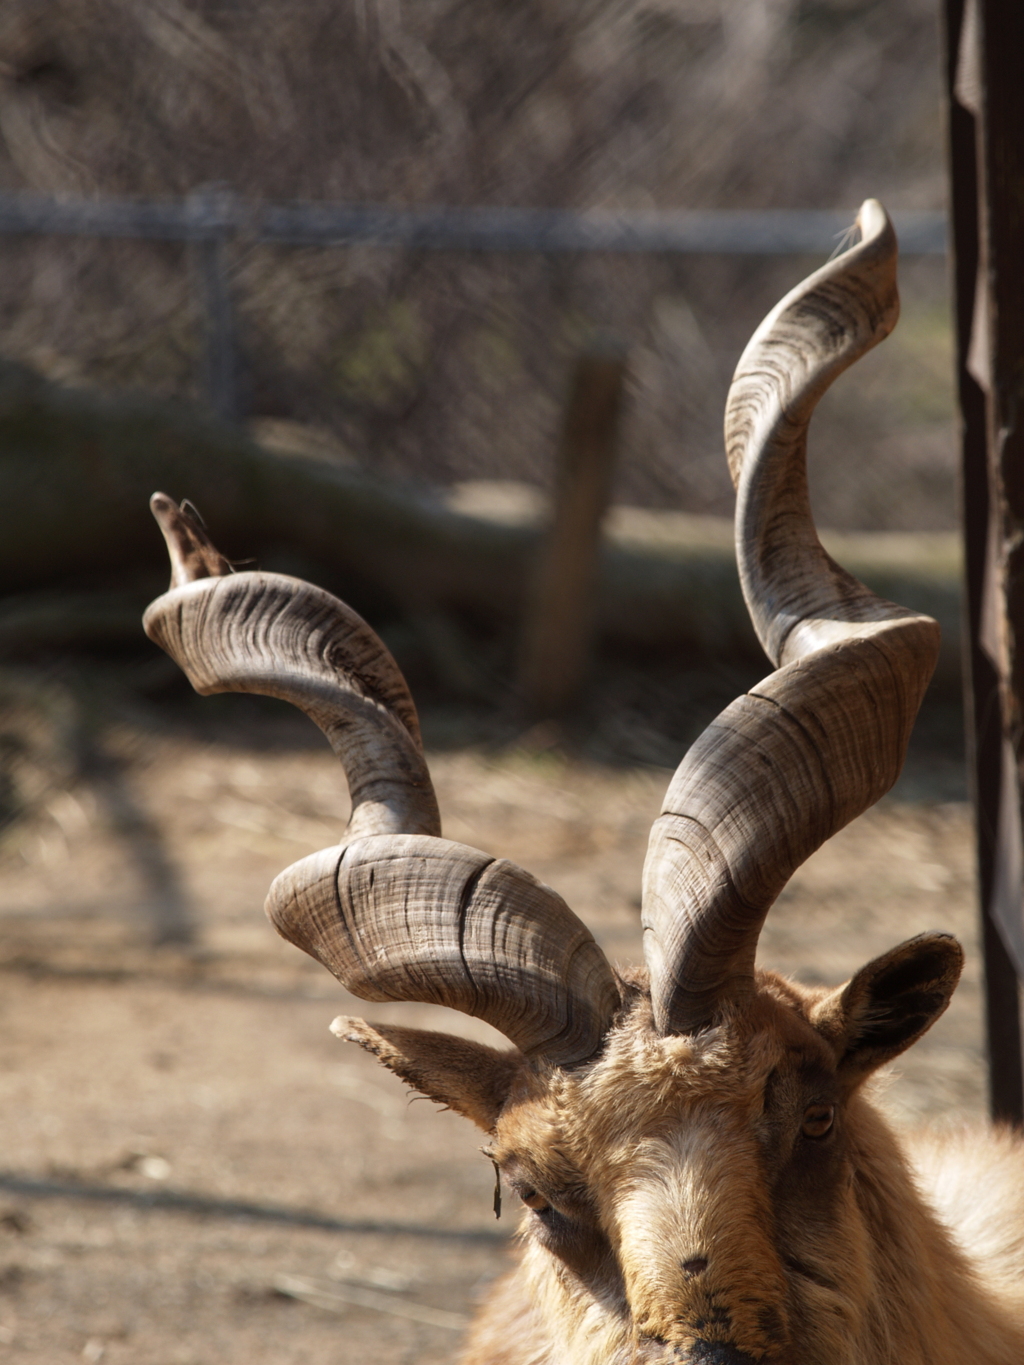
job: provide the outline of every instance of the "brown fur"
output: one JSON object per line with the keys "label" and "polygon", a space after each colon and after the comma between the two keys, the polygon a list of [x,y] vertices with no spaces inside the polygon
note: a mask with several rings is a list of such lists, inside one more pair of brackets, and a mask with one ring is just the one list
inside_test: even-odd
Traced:
{"label": "brown fur", "polygon": [[[758,973],[755,993],[695,1036],[657,1036],[642,976],[623,982],[624,1006],[598,1057],[569,1071],[430,1034],[345,1021],[344,1035],[375,1052],[394,1072],[492,1131],[491,1152],[509,1186],[527,1200],[518,1265],[496,1288],[470,1335],[461,1365],[625,1365],[677,1361],[827,1365],[1020,1365],[1024,1351],[1024,1150],[1006,1134],[901,1145],[862,1091],[866,1075],[919,1037],[945,1007],[959,972],[960,952],[949,938],[935,935],[906,944],[874,962],[838,992],[799,988],[771,973]],[[835,1123],[825,1137],[804,1135],[801,1124],[834,1105]]]}

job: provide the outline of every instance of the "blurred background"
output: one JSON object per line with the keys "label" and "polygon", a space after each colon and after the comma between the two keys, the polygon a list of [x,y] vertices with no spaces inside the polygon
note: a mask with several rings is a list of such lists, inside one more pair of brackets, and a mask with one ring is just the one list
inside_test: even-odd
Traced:
{"label": "blurred background", "polygon": [[[326,1035],[331,1014],[363,1007],[273,935],[258,913],[266,885],[285,864],[337,839],[347,813],[343,779],[321,738],[302,717],[251,697],[198,698],[140,632],[141,608],[166,585],[163,548],[144,503],[155,487],[195,501],[227,554],[309,577],[343,594],[383,633],[418,696],[448,835],[515,859],[558,888],[616,958],[639,955],[639,881],[646,836],[672,767],[712,714],[767,669],[743,616],[729,539],[732,496],[720,440],[723,404],[738,354],[764,313],[828,254],[486,251],[271,244],[241,230],[218,244],[211,306],[210,253],[196,243],[6,230],[0,237],[0,1294],[0,1347],[18,1360],[156,1363],[452,1360],[462,1322],[504,1258],[508,1228],[490,1216],[490,1172],[465,1121],[407,1103],[399,1085]],[[6,0],[0,8],[0,194],[259,206],[292,202],[609,211],[831,209],[849,212],[872,195],[897,214],[946,206],[938,3],[929,0],[374,0]],[[935,613],[947,646],[901,786],[802,869],[769,920],[764,960],[803,979],[835,981],[909,932],[946,927],[973,943],[973,869],[960,732],[956,443],[947,266],[942,255],[906,255],[901,265],[902,321],[826,398],[812,424],[812,499],[837,556],[889,596]],[[620,359],[604,536],[575,680],[557,707],[523,694],[523,641],[542,606],[544,557],[581,356]],[[888,1100],[897,1122],[982,1112],[976,964],[947,1018],[905,1062]],[[211,325],[230,338],[229,399],[211,383]],[[369,1016],[436,1025],[441,1012],[409,1006]],[[484,1028],[454,1016],[439,1026],[484,1037]]]}
{"label": "blurred background", "polygon": [[[892,209],[942,209],[945,189],[935,0],[900,0],[890,7],[861,0],[592,0],[578,5],[433,2],[300,0],[287,6],[257,0],[137,3],[121,0],[7,1],[0,17],[0,186],[66,195],[177,198],[216,184],[249,201],[342,201],[389,205],[511,206],[590,209],[855,208],[870,193]],[[616,502],[730,515],[731,492],[719,449],[722,405],[737,354],[764,311],[821,259],[510,254],[276,248],[235,243],[229,264],[240,354],[240,407],[262,433],[282,422],[302,423],[363,467],[437,488],[468,479],[515,479],[550,488],[552,443],[571,355],[593,328],[612,328],[630,344],[631,394],[615,488]],[[176,244],[22,237],[7,239],[0,302],[5,354],[62,381],[201,400],[201,322],[187,248]],[[821,518],[830,527],[949,530],[955,525],[945,268],[942,259],[908,262],[902,281],[907,317],[885,353],[862,366],[818,419],[819,445],[831,453],[815,484]]]}

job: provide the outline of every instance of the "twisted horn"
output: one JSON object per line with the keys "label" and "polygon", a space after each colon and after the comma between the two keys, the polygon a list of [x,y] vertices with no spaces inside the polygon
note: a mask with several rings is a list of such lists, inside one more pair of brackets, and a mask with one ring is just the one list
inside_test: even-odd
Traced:
{"label": "twisted horn", "polygon": [[767,912],[796,867],[828,838],[887,792],[900,773],[913,723],[936,662],[939,636],[937,623],[877,597],[829,558],[817,539],[809,504],[806,471],[806,429],[819,398],[838,375],[890,332],[898,317],[895,232],[881,205],[869,199],[857,216],[862,240],[788,294],[758,328],[739,361],[727,401],[725,433],[730,470],[737,493],[737,551],[743,592],[759,638],[777,670],[721,713],[686,754],[669,787],[661,814],[654,824],[644,871],[643,924],[656,1027],[663,1033],[692,1033],[713,1020],[724,1001],[741,999],[752,991],[757,940]]}
{"label": "twisted horn", "polygon": [[277,697],[298,706],[318,725],[341,760],[349,783],[352,806],[348,837],[404,831],[439,836],[441,819],[423,753],[416,710],[398,666],[368,625],[356,613],[325,591],[285,575],[257,572],[232,573],[230,563],[215,549],[201,524],[163,493],[156,493],[150,504],[167,542],[172,564],[171,590],[153,602],[142,619],[147,635],[173,657],[201,696],[234,690]]}
{"label": "twisted horn", "polygon": [[372,1001],[411,1000],[445,1005],[489,1022],[526,1054],[568,1067],[595,1054],[620,1002],[612,969],[587,928],[554,891],[515,865],[449,840],[394,836],[361,838],[341,849],[327,849],[290,866],[272,884],[266,909],[279,933],[325,965],[353,994]]}
{"label": "twisted horn", "polygon": [[318,724],[343,762],[354,806],[344,843],[291,865],[272,885],[265,909],[280,934],[322,962],[353,993],[369,1000],[405,1000],[445,1004],[491,1023],[526,1054],[567,1066],[595,1053],[620,1001],[613,972],[590,933],[555,893],[512,864],[440,838],[440,818],[422,747],[415,707],[396,663],[373,631],[350,608],[322,590],[284,575],[258,572],[234,573],[196,520],[164,494],[155,494],[150,504],[165,536],[172,561],[171,589],[150,605],[143,620],[147,634],[176,660],[200,694],[230,691],[261,693],[293,702]]}

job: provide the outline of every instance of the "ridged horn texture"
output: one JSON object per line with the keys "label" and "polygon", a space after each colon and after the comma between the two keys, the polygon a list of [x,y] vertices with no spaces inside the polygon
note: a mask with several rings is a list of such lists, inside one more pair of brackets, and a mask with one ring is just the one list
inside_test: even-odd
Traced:
{"label": "ridged horn texture", "polygon": [[355,994],[370,1000],[415,1000],[445,1005],[488,1021],[525,1053],[564,1066],[583,1060],[595,1053],[620,1001],[611,968],[589,931],[556,893],[513,864],[451,841],[409,835],[362,838],[343,850],[327,849],[288,868],[272,885],[266,909],[281,934],[319,960]]}
{"label": "ridged horn texture", "polygon": [[415,707],[401,672],[377,636],[357,614],[329,593],[290,576],[260,572],[232,573],[230,564],[215,550],[202,527],[165,495],[157,493],[150,505],[165,535],[172,561],[172,587],[149,606],[142,621],[148,636],[172,655],[201,696],[224,692],[245,692],[277,697],[298,706],[319,726],[340,758],[348,780],[353,805],[347,836],[404,832],[440,835],[440,816],[423,752]]}
{"label": "ridged horn texture", "polygon": [[440,838],[440,819],[423,751],[415,708],[397,664],[368,625],[340,600],[298,579],[262,572],[233,573],[195,518],[161,493],[150,504],[166,538],[172,561],[172,589],[152,603],[143,618],[147,634],[173,657],[201,695],[236,690],[289,700],[317,722],[342,760],[354,807],[344,843],[293,864],[273,882],[266,909],[281,935],[322,962],[353,993],[371,1001],[402,1000],[443,1004],[488,1021],[528,1055],[566,1066],[596,1053],[620,1000],[613,972],[588,930],[554,892],[517,867]]}
{"label": "ridged horn texture", "polygon": [[788,294],[758,328],[738,363],[726,407],[725,436],[730,469],[737,492],[737,552],[744,595],[760,640],[777,670],[725,709],[689,750],[669,786],[661,814],[653,827],[644,873],[643,924],[656,1027],[664,1034],[691,1033],[713,1021],[725,1001],[741,999],[752,990],[757,941],[766,914],[794,870],[824,841],[889,791],[902,768],[910,733],[937,658],[940,630],[935,622],[877,597],[828,557],[816,536],[809,504],[806,469],[807,428],[816,403],[835,377],[890,332],[898,316],[895,231],[880,204],[869,199],[857,217],[862,240]]}

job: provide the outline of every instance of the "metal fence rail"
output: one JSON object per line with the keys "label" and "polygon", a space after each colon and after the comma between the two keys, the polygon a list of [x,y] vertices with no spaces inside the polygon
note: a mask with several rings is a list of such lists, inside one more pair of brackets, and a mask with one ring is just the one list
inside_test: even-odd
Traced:
{"label": "metal fence rail", "polygon": [[[206,186],[181,201],[64,198],[0,190],[0,235],[50,235],[178,241],[194,246],[204,319],[204,385],[212,408],[228,419],[239,418],[235,336],[227,271],[228,247],[232,241],[297,246],[349,247],[357,245],[418,250],[555,253],[588,252],[690,254],[831,254],[846,236],[855,217],[855,210],[693,210],[670,212],[634,212],[499,208],[393,208],[372,205],[248,203],[220,186]],[[903,254],[941,255],[948,240],[944,213],[908,211],[893,214]]]}
{"label": "metal fence rail", "polygon": [[[181,202],[57,198],[17,192],[0,192],[0,233],[74,235],[201,242],[235,236],[262,243],[335,246],[374,245],[430,250],[475,251],[782,254],[831,252],[855,218],[855,210],[693,210],[670,212],[632,212],[502,208],[391,208],[383,206],[335,204],[252,205],[221,191],[201,191]],[[942,255],[946,249],[945,214],[907,210],[893,215],[904,254]]]}

